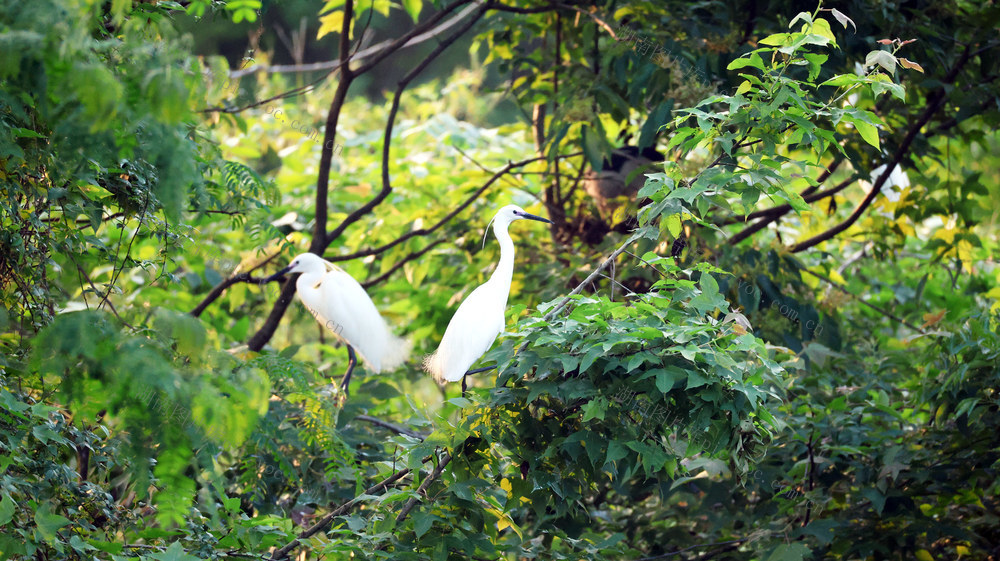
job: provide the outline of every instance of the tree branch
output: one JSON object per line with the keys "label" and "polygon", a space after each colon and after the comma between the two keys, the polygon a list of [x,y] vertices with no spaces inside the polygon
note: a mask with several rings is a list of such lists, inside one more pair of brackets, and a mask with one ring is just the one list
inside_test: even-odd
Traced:
{"label": "tree branch", "polygon": [[393,424],[368,415],[357,415],[355,419],[367,422],[392,431],[398,434],[409,436],[423,441],[427,435],[414,431],[408,428]]}
{"label": "tree branch", "polygon": [[[317,253],[322,256],[322,250],[341,235],[347,228],[384,201],[392,191],[389,173],[389,167],[392,133],[402,94],[408,84],[444,51],[469,30],[482,17],[486,10],[486,5],[480,5],[474,17],[465,23],[454,33],[439,44],[425,59],[402,78],[398,84],[387,119],[383,142],[382,161],[382,189],[373,199],[350,214],[332,231],[324,235],[326,241]],[[321,230],[317,221],[317,235]],[[323,225],[325,229],[325,220]]]}
{"label": "tree branch", "polygon": [[[886,163],[886,168],[875,182],[865,198],[848,218],[826,231],[794,245],[788,249],[795,254],[830,239],[847,229],[856,222],[872,203],[880,192],[891,173],[902,160],[920,131],[930,120],[946,103],[948,96],[944,87],[939,87],[934,93],[928,103],[924,113],[911,126],[895,151],[890,161]],[[954,81],[958,73],[969,59],[971,48],[967,46],[954,66],[943,79],[942,83],[949,84]]]}
{"label": "tree branch", "polygon": [[[279,560],[288,558],[288,553],[300,545],[302,540],[308,538],[327,527],[336,517],[348,513],[359,501],[359,497],[355,498],[343,504],[327,514],[315,524],[298,535],[297,538],[274,552],[270,558],[272,560]],[[361,495],[371,495],[384,489],[410,473],[410,469],[406,468],[397,472],[375,485],[365,490]]]}
{"label": "tree branch", "polygon": [[[326,235],[326,226],[328,218],[328,199],[329,179],[335,139],[341,111],[346,100],[346,96],[355,76],[348,63],[349,51],[349,32],[353,17],[353,0],[345,0],[344,14],[339,43],[339,50],[341,79],[338,83],[327,117],[318,173],[315,212],[315,225],[309,251],[321,256],[327,246]],[[248,341],[248,348],[255,352],[260,351],[273,335],[291,301],[295,286],[291,276],[282,287],[280,295],[264,324]]]}
{"label": "tree branch", "polygon": [[339,256],[325,257],[328,261],[335,262],[345,261],[379,254],[392,248],[407,240],[417,236],[425,236],[434,232],[447,223],[477,200],[489,187],[504,175],[514,169],[545,158],[543,157],[536,157],[516,162],[510,162],[498,171],[484,184],[473,193],[462,203],[429,228],[422,228],[409,231],[398,238],[382,246],[367,249]]}
{"label": "tree branch", "polygon": [[440,239],[433,242],[424,248],[418,251],[412,252],[395,264],[387,271],[379,276],[361,283],[362,287],[367,289],[385,280],[408,262],[420,257],[433,248],[445,241]]}
{"label": "tree branch", "polygon": [[[774,208],[761,211],[763,219],[745,228],[727,240],[728,245],[735,245],[791,211],[791,205],[784,204]],[[804,197],[805,202],[810,203],[835,195],[845,189],[856,181],[858,177],[851,177],[829,189]]]}
{"label": "tree branch", "polygon": [[436,478],[440,476],[441,472],[452,459],[452,455],[446,452],[439,464],[424,480],[417,489],[416,496],[409,499],[396,518],[397,525],[404,520],[416,504],[420,496],[425,493],[427,488]]}

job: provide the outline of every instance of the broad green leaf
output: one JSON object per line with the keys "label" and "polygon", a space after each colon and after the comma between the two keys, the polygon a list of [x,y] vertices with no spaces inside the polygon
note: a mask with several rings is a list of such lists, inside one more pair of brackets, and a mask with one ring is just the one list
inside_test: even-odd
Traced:
{"label": "broad green leaf", "polygon": [[34,519],[38,532],[47,543],[53,543],[56,539],[58,530],[72,522],[69,519],[60,515],[50,513],[47,506],[45,506],[35,512]]}
{"label": "broad green leaf", "polygon": [[4,494],[3,499],[0,503],[0,526],[6,525],[12,518],[15,511],[15,504],[9,495]]}

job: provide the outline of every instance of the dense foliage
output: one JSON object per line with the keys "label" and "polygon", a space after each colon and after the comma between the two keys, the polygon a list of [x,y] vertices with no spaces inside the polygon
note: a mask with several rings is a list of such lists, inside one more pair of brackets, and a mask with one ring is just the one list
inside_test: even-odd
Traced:
{"label": "dense foliage", "polygon": [[[1000,7],[978,2],[710,3],[625,1],[596,4],[390,1],[262,4],[258,0],[79,3],[3,2],[0,25],[0,559],[362,558],[367,559],[1000,559],[1000,303],[997,49]],[[360,280],[390,323],[416,345],[411,363],[388,375],[358,372],[349,399],[337,388],[347,351],[291,298],[295,283],[259,283],[295,253],[321,253]],[[419,367],[419,354],[432,352],[458,303],[493,271],[497,243],[483,231],[496,208],[511,201],[554,220],[550,230],[520,222],[510,227],[518,248],[506,333],[482,361],[498,370],[473,376],[469,392],[437,387]],[[586,185],[624,145],[661,151],[639,192],[601,198]],[[199,57],[193,36],[220,29],[247,29],[248,45]],[[311,36],[335,46],[336,60],[307,67],[303,45]],[[389,75],[397,77],[379,98],[362,97]],[[465,48],[471,54],[456,70],[443,58]],[[275,64],[284,47],[297,65]],[[306,13],[298,32],[286,21]]]}

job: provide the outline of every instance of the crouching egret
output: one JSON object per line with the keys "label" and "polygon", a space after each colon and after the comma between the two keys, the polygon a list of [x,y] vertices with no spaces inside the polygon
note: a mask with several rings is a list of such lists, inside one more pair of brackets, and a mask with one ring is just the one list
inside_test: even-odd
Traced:
{"label": "crouching egret", "polygon": [[347,273],[335,265],[312,253],[305,253],[295,257],[289,265],[261,282],[268,282],[288,273],[301,273],[296,282],[296,291],[300,300],[318,322],[347,344],[350,359],[347,372],[341,385],[346,395],[349,390],[350,377],[356,362],[354,355],[355,348],[369,369],[375,373],[396,368],[408,358],[410,350],[409,342],[394,335],[361,285]]}
{"label": "crouching egret", "polygon": [[500,209],[492,220],[495,235],[500,245],[500,259],[496,269],[488,281],[476,288],[461,304],[449,323],[437,351],[425,359],[425,369],[440,383],[463,380],[470,366],[488,350],[505,326],[504,313],[511,285],[515,248],[507,228],[514,220],[527,219],[553,223],[547,219],[529,214],[516,205],[509,205]]}

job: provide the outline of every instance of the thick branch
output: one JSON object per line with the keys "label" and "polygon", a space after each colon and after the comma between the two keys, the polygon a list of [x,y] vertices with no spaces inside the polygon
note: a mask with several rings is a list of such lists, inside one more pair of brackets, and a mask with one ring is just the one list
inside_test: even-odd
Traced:
{"label": "thick branch", "polygon": [[[339,44],[340,67],[341,77],[334,95],[327,117],[318,173],[315,212],[315,225],[309,251],[321,256],[327,245],[325,235],[328,216],[328,200],[329,178],[336,134],[340,115],[350,86],[355,76],[348,63],[349,51],[349,32],[353,17],[353,0],[346,0],[344,6],[344,15]],[[289,278],[282,287],[281,293],[264,324],[248,341],[248,348],[255,352],[260,351],[273,335],[291,301],[295,288],[293,279]]]}
{"label": "thick branch", "polygon": [[[383,142],[382,163],[382,189],[373,199],[350,214],[332,231],[325,235],[323,246],[316,253],[322,256],[322,251],[345,231],[347,227],[354,223],[384,201],[392,191],[389,173],[389,163],[392,133],[402,94],[411,81],[419,74],[445,50],[470,29],[482,17],[486,10],[486,6],[480,6],[474,17],[465,23],[454,33],[443,41],[419,64],[402,78],[398,84],[387,119]],[[316,233],[320,232],[318,222]]]}

